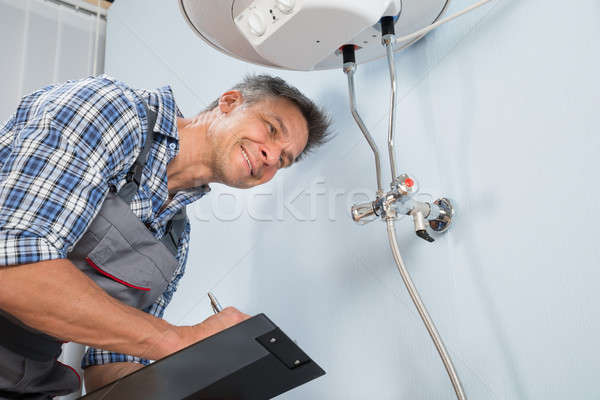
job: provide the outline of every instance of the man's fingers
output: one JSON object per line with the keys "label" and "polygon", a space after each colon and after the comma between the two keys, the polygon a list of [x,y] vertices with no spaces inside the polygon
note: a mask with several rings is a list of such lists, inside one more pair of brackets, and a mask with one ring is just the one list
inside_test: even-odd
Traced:
{"label": "man's fingers", "polygon": [[234,307],[229,307],[225,308],[221,313],[223,313],[229,320],[233,321],[237,321],[237,323],[238,323],[250,318],[251,316],[241,312],[237,309]]}

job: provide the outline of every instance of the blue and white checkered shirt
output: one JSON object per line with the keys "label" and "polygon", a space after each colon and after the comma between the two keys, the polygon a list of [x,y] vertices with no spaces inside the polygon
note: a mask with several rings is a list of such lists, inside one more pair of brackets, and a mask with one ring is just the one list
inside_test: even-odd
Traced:
{"label": "blue and white checkered shirt", "polygon": [[[200,198],[210,189],[206,186],[177,192],[170,202],[167,185],[167,164],[179,151],[176,117],[181,115],[176,106],[171,89],[166,87],[151,91],[135,90],[108,76],[99,76],[43,88],[23,98],[16,112],[0,130],[0,266],[22,264],[63,258],[82,235],[97,214],[111,185],[121,188],[125,183],[125,176],[141,150],[143,133],[147,123],[139,117],[143,112],[144,102],[157,113],[156,132],[143,174],[139,190],[130,203],[131,210],[146,224],[157,239],[163,237],[168,220],[184,206]],[[145,311],[160,318],[171,299],[184,272],[189,243],[190,224],[187,220],[185,231],[180,239],[177,254],[178,266],[165,292]],[[82,367],[99,364],[128,361],[148,364],[149,360],[90,348],[82,361]]]}

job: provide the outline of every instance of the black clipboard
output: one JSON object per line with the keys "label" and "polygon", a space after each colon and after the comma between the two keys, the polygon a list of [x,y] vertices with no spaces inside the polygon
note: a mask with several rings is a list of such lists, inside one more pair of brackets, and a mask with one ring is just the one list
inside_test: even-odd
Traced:
{"label": "black clipboard", "polygon": [[282,331],[265,314],[260,314],[192,345],[82,397],[81,400],[130,400],[134,399],[155,400],[214,400],[218,399],[235,400],[257,400],[270,399],[325,374],[324,370],[312,360]]}

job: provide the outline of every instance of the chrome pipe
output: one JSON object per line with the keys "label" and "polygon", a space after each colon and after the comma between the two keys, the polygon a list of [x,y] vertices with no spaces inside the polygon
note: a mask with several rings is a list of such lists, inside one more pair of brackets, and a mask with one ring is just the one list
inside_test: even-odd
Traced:
{"label": "chrome pipe", "polygon": [[404,264],[398,247],[395,230],[393,217],[387,217],[386,222],[389,242],[396,263],[401,276],[412,300],[432,339],[445,367],[455,391],[456,395],[459,400],[466,400],[466,396],[451,359],[436,328],[434,323],[429,315],[411,278]]}
{"label": "chrome pipe", "polygon": [[356,67],[356,63],[345,63],[343,69],[347,76],[350,102],[350,107],[352,115],[372,150],[374,155],[376,172],[377,186],[377,198],[381,197],[384,194],[381,179],[381,172],[379,151],[376,144],[359,114],[358,113],[356,105],[356,100],[354,80],[354,75]]}
{"label": "chrome pipe", "polygon": [[395,159],[394,144],[395,123],[396,113],[396,95],[397,91],[395,67],[393,51],[394,39],[394,35],[388,34],[383,36],[383,43],[386,49],[386,53],[390,77],[391,91],[391,101],[389,121],[388,132],[388,147],[390,167],[391,168],[392,186],[396,182],[397,174]]}

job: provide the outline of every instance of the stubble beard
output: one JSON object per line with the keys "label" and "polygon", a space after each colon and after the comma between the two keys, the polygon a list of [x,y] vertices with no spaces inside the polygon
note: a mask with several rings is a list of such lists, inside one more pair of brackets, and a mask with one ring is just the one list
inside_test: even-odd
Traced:
{"label": "stubble beard", "polygon": [[[220,182],[227,185],[239,188],[243,188],[248,187],[238,175],[236,165],[230,165],[236,161],[232,160],[235,150],[240,148],[241,144],[238,140],[232,146],[228,147],[219,146],[215,147],[216,150],[213,155],[212,165],[214,166],[214,177]],[[227,174],[227,170],[231,172],[231,174]]]}

